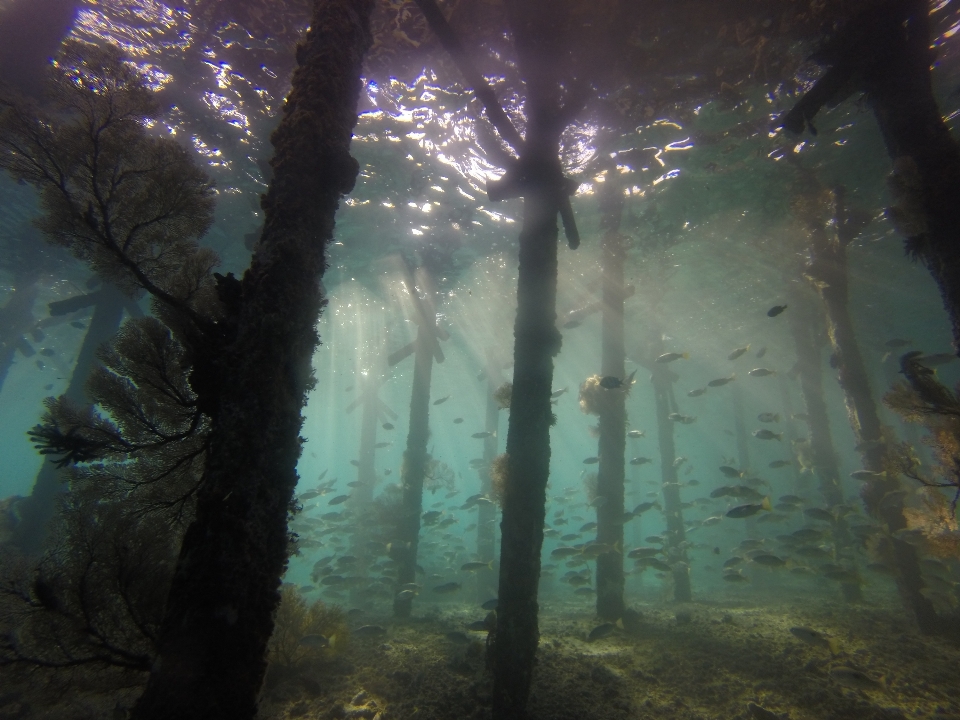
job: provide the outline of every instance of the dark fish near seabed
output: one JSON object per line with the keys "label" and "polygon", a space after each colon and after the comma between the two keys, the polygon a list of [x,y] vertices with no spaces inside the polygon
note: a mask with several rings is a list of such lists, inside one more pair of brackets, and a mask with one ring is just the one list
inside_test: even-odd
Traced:
{"label": "dark fish near seabed", "polygon": [[834,522],[836,519],[832,513],[822,508],[808,508],[803,510],[803,514],[812,519],[827,522]]}
{"label": "dark fish near seabed", "polygon": [[775,413],[765,412],[758,415],[758,421],[765,423],[778,423],[780,420],[780,415]]}
{"label": "dark fish near seabed", "polygon": [[633,379],[636,373],[636,369],[628,376],[622,380],[614,376],[604,376],[599,382],[600,386],[606,389],[618,389],[622,387],[629,388],[633,383]]}
{"label": "dark fish near seabed", "polygon": [[935,367],[957,360],[957,355],[950,353],[936,353],[938,354],[923,355],[916,358],[916,361],[929,367]]}
{"label": "dark fish near seabed", "polygon": [[382,428],[385,430],[393,430],[395,427],[392,423],[386,422],[382,424]]}
{"label": "dark fish near seabed", "polygon": [[785,305],[778,305],[774,306],[768,310],[767,315],[769,317],[775,317],[781,314],[789,306]]}
{"label": "dark fish near seabed", "polygon": [[309,634],[304,636],[299,640],[298,644],[306,647],[317,648],[326,648],[331,646],[331,642],[334,638],[329,639],[325,636],[321,634]]}
{"label": "dark fish near seabed", "polygon": [[719,469],[721,473],[727,477],[732,478],[738,478],[742,477],[744,473],[729,466],[720,466]]}
{"label": "dark fish near seabed", "polygon": [[706,384],[710,387],[720,387],[725,385],[735,380],[737,375],[734,372],[731,376],[712,380]]}
{"label": "dark fish near seabed", "polygon": [[583,460],[583,464],[595,464],[599,463],[599,457],[595,456],[591,456]]}
{"label": "dark fish near seabed", "polygon": [[752,433],[755,438],[762,440],[769,440],[776,439],[777,441],[781,441],[783,433],[775,433],[767,429],[759,429]]}
{"label": "dark fish near seabed", "polygon": [[493,561],[492,560],[488,562],[474,561],[465,563],[461,567],[461,571],[473,572],[484,569],[492,569],[493,565]]}
{"label": "dark fish near seabed", "polygon": [[440,405],[449,400],[450,396],[449,395],[440,398],[434,401],[433,400],[433,405]]}
{"label": "dark fish near seabed", "polygon": [[775,555],[769,554],[758,554],[760,555],[755,555],[751,558],[752,562],[769,567],[784,567],[787,563],[785,560]]}
{"label": "dark fish near seabed", "polygon": [[453,419],[453,424],[460,424],[464,422],[463,418],[459,417]]}
{"label": "dark fish near seabed", "polygon": [[389,442],[377,442],[374,447],[377,449],[381,449],[387,447],[388,447],[393,443]]}
{"label": "dark fish near seabed", "polygon": [[448,594],[453,593],[459,591],[462,587],[460,583],[456,582],[449,582],[433,588],[433,593],[444,594]]}
{"label": "dark fish near seabed", "polygon": [[757,359],[762,358],[766,354],[767,348],[765,347],[761,347],[757,352],[755,356]]}
{"label": "dark fish near seabed", "polygon": [[769,498],[765,498],[760,504],[747,504],[735,507],[726,513],[726,516],[732,518],[742,518],[749,517],[756,514],[762,510],[768,511],[772,511],[772,507]]}
{"label": "dark fish near seabed", "polygon": [[379,637],[386,634],[386,629],[377,625],[365,625],[351,631],[351,635],[355,637]]}
{"label": "dark fish near seabed", "polygon": [[351,495],[341,495],[336,497],[329,501],[328,505],[337,505],[342,503],[349,499]]}
{"label": "dark fish near seabed", "polygon": [[878,681],[874,680],[864,673],[853,668],[842,666],[830,670],[829,675],[833,680],[846,686],[861,690],[877,690],[882,689],[882,685]]}
{"label": "dark fish near seabed", "polygon": [[645,457],[634,457],[629,462],[630,465],[637,466],[653,462],[653,460],[649,458]]}
{"label": "dark fish near seabed", "polygon": [[739,571],[731,571],[729,572],[725,572],[722,576],[722,580],[729,582],[749,582],[749,578],[745,576]]}
{"label": "dark fish near seabed", "polygon": [[738,348],[731,352],[728,356],[728,360],[733,361],[745,354],[750,348],[750,343],[744,347]]}
{"label": "dark fish near seabed", "polygon": [[688,352],[679,353],[675,352],[668,353],[665,353],[656,358],[655,362],[660,363],[669,363],[682,358],[687,360],[690,357]]}
{"label": "dark fish near seabed", "polygon": [[835,655],[838,651],[838,643],[835,638],[830,638],[820,632],[807,627],[799,626],[790,628],[790,632],[796,637],[807,644],[818,647],[828,647]]}
{"label": "dark fish near seabed", "polygon": [[688,397],[698,397],[703,395],[707,392],[707,388],[701,388],[697,389],[694,389],[687,392]]}
{"label": "dark fish near seabed", "polygon": [[662,552],[661,548],[651,547],[637,547],[628,552],[627,557],[633,559],[650,557],[654,557]]}
{"label": "dark fish near seabed", "polygon": [[759,492],[748,486],[744,485],[736,486],[723,486],[714,490],[710,494],[710,498],[729,497],[734,497],[749,500],[755,500],[763,497]]}
{"label": "dark fish near seabed", "polygon": [[636,506],[633,511],[633,515],[639,515],[648,510],[655,508],[658,510],[662,510],[662,508],[658,502],[643,502]]}
{"label": "dark fish near seabed", "polygon": [[775,460],[768,464],[768,468],[769,467],[773,469],[777,469],[792,465],[791,461],[783,460]]}
{"label": "dark fish near seabed", "polygon": [[492,598],[492,599],[485,601],[481,606],[482,609],[490,611],[495,611],[498,607],[498,598]]}
{"label": "dark fish near seabed", "polygon": [[661,572],[670,572],[672,569],[670,565],[659,559],[654,557],[641,557],[636,562],[637,565],[643,567],[650,567]]}
{"label": "dark fish near seabed", "polygon": [[493,436],[496,434],[489,431],[483,431],[477,432],[472,434],[471,437],[477,439],[481,439]]}
{"label": "dark fish near seabed", "polygon": [[604,638],[612,634],[616,627],[614,623],[607,622],[597,626],[591,630],[587,636],[587,641],[592,641]]}
{"label": "dark fish near seabed", "polygon": [[748,374],[753,377],[763,377],[775,375],[776,371],[765,368],[756,368],[749,371]]}

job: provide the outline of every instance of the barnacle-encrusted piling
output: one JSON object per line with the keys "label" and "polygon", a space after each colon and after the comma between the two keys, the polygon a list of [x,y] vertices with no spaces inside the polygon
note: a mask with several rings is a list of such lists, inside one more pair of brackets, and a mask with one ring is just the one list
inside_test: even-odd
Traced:
{"label": "barnacle-encrusted piling", "polygon": [[301,412],[311,383],[311,359],[318,341],[316,323],[323,304],[320,285],[340,197],[352,189],[359,167],[348,151],[355,122],[363,56],[371,42],[369,24],[373,0],[317,0],[307,36],[297,49],[298,65],[280,124],[274,135],[273,181],[262,201],[266,224],[243,282],[235,338],[217,368],[222,380],[217,400],[219,421],[212,434],[210,454],[198,498],[196,519],[186,533],[160,634],[160,653],[145,690],[134,711],[135,719],[240,720],[253,718],[266,667],[266,649],[280,596],[278,590],[288,554],[287,518],[297,481],[296,466],[301,450]]}

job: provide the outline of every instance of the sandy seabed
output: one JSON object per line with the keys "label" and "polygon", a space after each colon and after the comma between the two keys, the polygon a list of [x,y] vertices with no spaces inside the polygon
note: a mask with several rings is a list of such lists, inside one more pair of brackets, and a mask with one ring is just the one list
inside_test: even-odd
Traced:
{"label": "sandy seabed", "polygon": [[[642,618],[639,631],[629,634],[619,629],[603,639],[587,642],[586,635],[598,623],[580,607],[567,610],[555,603],[541,620],[540,652],[529,706],[531,720],[639,720],[646,718],[685,720],[810,720],[926,718],[941,720],[960,720],[960,648],[916,633],[900,608],[806,602],[774,608],[727,604],[653,605],[639,608]],[[485,667],[485,634],[462,631],[477,615],[475,608],[447,606],[434,614],[399,623],[367,616],[364,622],[381,624],[388,632],[380,638],[354,638],[338,658],[310,672],[282,677],[265,692],[261,708],[262,720],[293,718],[378,718],[382,720],[440,720],[489,718],[490,680]],[[801,642],[789,632],[795,626],[810,627],[835,639],[837,651]],[[837,681],[830,671],[851,667],[876,682],[868,687],[854,687]]]}

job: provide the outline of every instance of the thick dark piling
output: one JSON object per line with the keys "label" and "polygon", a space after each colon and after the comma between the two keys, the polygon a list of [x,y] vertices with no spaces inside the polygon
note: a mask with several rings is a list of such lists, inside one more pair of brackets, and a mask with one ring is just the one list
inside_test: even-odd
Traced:
{"label": "thick dark piling", "polygon": [[521,233],[517,314],[515,324],[514,378],[506,447],[508,458],[501,527],[501,545],[498,616],[493,655],[494,681],[494,717],[498,720],[523,719],[530,689],[539,636],[537,603],[550,455],[549,432],[554,420],[550,400],[553,372],[553,358],[560,350],[561,338],[555,326],[556,312],[558,208],[556,193],[542,185],[530,191],[524,199],[524,225]]}
{"label": "thick dark piling", "polygon": [[132,716],[138,720],[250,720],[257,712],[257,699],[266,668],[266,649],[280,597],[278,592],[289,549],[287,521],[297,480],[296,466],[300,453],[301,413],[311,381],[311,360],[318,341],[316,325],[323,304],[320,280],[326,267],[326,246],[333,236],[334,218],[341,196],[352,189],[359,169],[348,149],[356,119],[363,57],[371,42],[369,23],[373,0],[316,0],[308,34],[297,50],[298,65],[280,125],[274,133],[273,181],[262,201],[266,224],[243,283],[235,336],[221,364],[218,417],[197,503],[197,515],[185,534],[159,636],[159,656]]}

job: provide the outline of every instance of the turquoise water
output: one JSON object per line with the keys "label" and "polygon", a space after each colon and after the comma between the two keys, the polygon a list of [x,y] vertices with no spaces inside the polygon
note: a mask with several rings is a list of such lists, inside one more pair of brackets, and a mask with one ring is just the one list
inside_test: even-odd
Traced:
{"label": "turquoise water", "polygon": [[[820,560],[837,558],[825,526],[802,511],[826,505],[800,446],[790,443],[808,436],[789,320],[788,285],[809,287],[801,272],[808,238],[790,209],[798,196],[794,157],[826,188],[841,184],[872,220],[848,250],[850,310],[881,421],[912,446],[926,472],[934,462],[923,427],[908,424],[878,401],[899,377],[898,355],[912,348],[928,354],[952,352],[949,321],[928,270],[904,256],[902,241],[885,218],[890,162],[870,111],[854,98],[817,116],[818,135],[792,138],[770,128],[797,97],[785,86],[753,83],[733,103],[710,97],[652,111],[639,125],[602,132],[595,121],[575,121],[563,137],[564,171],[580,183],[571,201],[583,241],[578,251],[560,245],[558,322],[599,299],[601,230],[598,197],[604,183],[618,182],[625,199],[621,229],[627,242],[626,279],[637,290],[625,305],[626,372],[636,374],[628,399],[627,458],[625,509],[656,504],[624,520],[625,602],[643,614],[649,649],[619,626],[605,650],[583,640],[595,620],[595,562],[581,551],[595,539],[596,497],[590,486],[597,453],[596,417],[580,411],[579,387],[600,369],[601,315],[591,313],[577,327],[565,327],[553,381],[556,399],[540,589],[544,658],[539,700],[603,655],[639,708],[655,657],[696,657],[703,677],[736,666],[737,650],[778,665],[779,681],[761,688],[752,664],[728,698],[697,697],[698,711],[667,713],[667,700],[643,716],[729,717],[752,699],[802,717],[882,717],[884,707],[920,717],[960,717],[960,695],[936,670],[956,660],[956,649],[917,635],[889,574],[862,546],[854,556],[865,604],[846,606]],[[402,646],[445,679],[452,662],[434,634],[459,631],[486,614],[479,603],[497,597],[496,575],[463,566],[492,559],[478,555],[478,507],[490,461],[483,456],[487,402],[486,357],[492,351],[504,381],[510,381],[522,201],[487,202],[484,184],[502,174],[479,132],[470,94],[450,81],[449,67],[406,69],[393,78],[369,69],[352,149],[362,168],[355,189],[341,205],[324,285],[329,304],[317,323],[321,342],[312,360],[316,382],[304,412],[298,512],[290,524],[301,540],[282,581],[307,601],[343,606],[353,631],[378,623],[390,633],[383,645],[355,636],[345,654],[354,670],[338,669],[326,690],[301,701],[322,712],[364,687],[403,717],[445,717],[443,692],[421,701],[379,686],[378,664],[407,673],[391,652]],[[221,256],[220,272],[243,273],[262,220],[257,198],[268,187],[265,160],[292,64],[289,49],[305,23],[304,9],[292,7],[260,26],[216,18],[206,27],[186,9],[148,2],[86,4],[71,33],[77,38],[118,41],[169,108],[152,129],[190,145],[217,184],[216,219],[203,241]],[[52,249],[33,276],[0,257],[0,307],[32,288],[32,318],[2,340],[19,345],[0,390],[0,498],[29,495],[43,461],[25,433],[40,421],[44,398],[65,392],[91,317],[85,309],[51,322],[46,305],[89,290],[90,270]],[[401,272],[403,263],[432,264],[444,361],[433,366],[428,451],[437,464],[424,494],[413,624],[393,623],[394,572],[389,558],[389,500],[398,493],[409,418],[413,358],[388,367],[387,357],[414,340],[418,324]],[[693,603],[677,608],[669,571],[628,557],[633,548],[660,548],[666,532],[661,463],[677,463]],[[830,431],[852,525],[874,526],[859,500],[861,459],[826,342],[820,350]],[[689,354],[671,363],[678,412],[695,420],[672,423],[677,457],[660,458],[649,348],[660,343],[664,351]],[[788,634],[791,625],[817,625],[845,648],[817,658],[810,682],[828,693],[813,703],[786,691],[794,659],[814,651]],[[0,178],[0,242],[39,242],[29,224],[37,209],[33,192]],[[376,429],[374,505],[355,494],[361,448],[361,390],[374,385],[381,404]],[[936,82],[942,112],[951,124],[957,112],[955,30],[943,11]],[[726,514],[748,500],[710,494],[731,481],[719,467],[733,467],[774,509],[740,520]],[[960,602],[960,556],[928,557],[937,567],[939,609],[954,614]],[[525,110],[508,64],[492,82],[519,125]],[[472,684],[482,675],[478,633],[453,654]],[[690,700],[689,671],[663,662],[662,692]],[[890,680],[881,692],[829,674],[847,665]],[[281,693],[266,699],[264,716],[284,717],[295,699]],[[938,365],[938,379],[949,388],[960,380],[960,362]],[[502,409],[495,432],[497,453],[504,451],[509,409]],[[904,479],[908,507],[921,507],[916,484]],[[914,653],[898,672],[896,636]],[[784,537],[807,528],[816,535],[809,543],[791,543]],[[598,157],[624,157],[606,174],[596,169]],[[629,672],[613,657],[630,656],[645,669]],[[735,428],[742,420],[748,457],[742,456]],[[707,383],[735,373],[736,379],[720,388]],[[752,560],[757,555],[775,555],[776,567]],[[785,314],[769,318],[768,308],[786,303]],[[764,440],[752,434],[763,429],[783,436]],[[923,690],[908,693],[924,676],[933,678]],[[692,616],[702,635],[685,629]],[[743,633],[723,640],[730,626]],[[543,708],[539,717],[563,717]]]}

